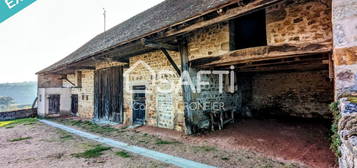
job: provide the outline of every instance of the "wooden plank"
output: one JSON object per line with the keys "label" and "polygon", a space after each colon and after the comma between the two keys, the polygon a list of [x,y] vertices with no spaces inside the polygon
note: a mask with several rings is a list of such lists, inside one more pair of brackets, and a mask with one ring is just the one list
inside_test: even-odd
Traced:
{"label": "wooden plank", "polygon": [[247,4],[247,5],[239,7],[229,10],[223,15],[217,17],[210,20],[204,21],[199,22],[185,28],[178,30],[172,30],[165,33],[166,36],[172,36],[190,32],[210,25],[226,21],[240,16],[260,9],[278,2],[282,0],[257,0],[255,1]]}
{"label": "wooden plank", "polygon": [[301,71],[312,70],[316,70],[327,69],[328,67],[327,65],[321,64],[321,62],[319,60],[318,62],[314,62],[295,64],[289,64],[272,66],[254,67],[242,69],[239,69],[239,72],[266,72],[283,71]]}
{"label": "wooden plank", "polygon": [[244,49],[229,52],[220,56],[208,57],[192,60],[190,62],[191,66],[195,66],[205,68],[215,66],[217,67],[245,63],[282,58],[295,57],[299,55],[309,55],[321,53],[327,53],[332,52],[332,43],[329,39],[328,41],[316,43],[294,44],[288,44],[273,46],[267,46]]}
{"label": "wooden plank", "polygon": [[180,70],[175,62],[167,51],[166,49],[162,48],[161,50],[164,54],[170,63],[179,75],[180,77],[181,75],[181,70]]}

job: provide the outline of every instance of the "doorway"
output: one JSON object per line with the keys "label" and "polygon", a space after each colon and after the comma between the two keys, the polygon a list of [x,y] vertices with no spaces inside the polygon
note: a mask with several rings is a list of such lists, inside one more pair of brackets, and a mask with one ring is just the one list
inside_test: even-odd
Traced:
{"label": "doorway", "polygon": [[95,94],[94,98],[95,104],[95,120],[99,122],[107,122],[122,123],[123,101],[123,67],[112,67],[110,68],[102,69],[95,71]]}
{"label": "doorway", "polygon": [[60,112],[60,95],[54,94],[56,95],[49,95],[49,114],[59,114]]}
{"label": "doorway", "polygon": [[76,116],[78,112],[78,95],[77,94],[73,94],[71,97],[71,111],[74,116]]}
{"label": "doorway", "polygon": [[142,85],[143,86],[135,86],[134,85],[133,90],[137,92],[133,94],[133,125],[144,125],[145,123],[145,118],[146,98],[145,93],[146,87]]}

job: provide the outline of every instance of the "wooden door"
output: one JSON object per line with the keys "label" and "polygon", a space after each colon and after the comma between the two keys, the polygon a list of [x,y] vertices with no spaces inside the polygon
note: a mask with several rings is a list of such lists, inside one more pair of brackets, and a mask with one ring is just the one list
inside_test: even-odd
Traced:
{"label": "wooden door", "polygon": [[101,121],[107,121],[119,123],[122,123],[123,101],[123,67],[113,67],[99,70],[98,69],[95,73],[95,111],[94,110],[95,115],[95,119]]}
{"label": "wooden door", "polygon": [[79,95],[75,94],[71,96],[71,111],[73,115],[76,115],[78,112],[78,96]]}
{"label": "wooden door", "polygon": [[60,112],[60,95],[49,95],[49,114],[59,114]]}

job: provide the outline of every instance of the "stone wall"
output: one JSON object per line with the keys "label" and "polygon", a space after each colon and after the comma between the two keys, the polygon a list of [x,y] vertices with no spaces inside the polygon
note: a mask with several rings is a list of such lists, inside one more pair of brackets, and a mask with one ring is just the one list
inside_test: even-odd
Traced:
{"label": "stone wall", "polygon": [[52,95],[60,95],[60,115],[69,115],[71,112],[71,88],[66,88],[58,87],[56,88],[39,88],[38,91],[38,115],[42,117],[46,117],[49,113],[49,96]]}
{"label": "stone wall", "polygon": [[[73,87],[72,90],[72,94],[77,94],[78,96],[78,116],[82,118],[91,119],[93,118],[94,108],[94,71],[90,70],[82,70],[82,86],[80,87]],[[76,75],[68,75],[67,77],[72,83],[77,84],[76,81],[77,78]],[[63,82],[66,83],[66,81]]]}
{"label": "stone wall", "polygon": [[286,0],[282,2],[267,8],[267,31],[268,45],[271,45],[289,43],[293,44],[295,43],[316,42],[328,40],[332,40],[331,5],[331,0],[300,0],[296,1],[292,0]]}
{"label": "stone wall", "polygon": [[67,79],[70,81],[64,80],[63,81],[63,87],[68,88],[72,88],[78,86],[77,79],[77,78],[76,74],[67,74]]}
{"label": "stone wall", "polygon": [[357,136],[355,127],[357,118],[357,51],[357,0],[333,0],[333,19],[334,51],[335,75],[335,97],[338,102],[340,102],[340,109],[342,118],[340,119],[339,132],[342,142],[340,149],[341,155],[339,162],[341,168],[348,167],[357,167]]}
{"label": "stone wall", "polygon": [[294,116],[308,118],[320,117],[321,118],[331,118],[331,113],[329,110],[329,105],[333,100],[333,84],[329,79],[327,70],[322,70],[320,71],[290,72],[262,73],[257,73],[252,76],[252,87],[251,96],[250,108],[254,115]]}
{"label": "stone wall", "polygon": [[62,87],[62,83],[61,76],[59,75],[47,75],[41,74],[39,75],[38,76],[38,88],[51,88]]}
{"label": "stone wall", "polygon": [[[180,78],[172,66],[168,61],[161,51],[157,51],[137,56],[130,58],[130,69],[125,69],[123,73],[128,74],[130,87],[137,85],[146,85],[146,124],[152,126],[173,129],[180,131],[184,130],[184,109],[181,84],[179,85]],[[132,110],[131,106],[133,101],[133,94],[129,92],[126,87],[127,81],[125,81],[124,88],[124,99],[125,103],[124,110],[125,115],[124,118],[126,124],[131,124],[132,120]],[[170,87],[166,84],[162,83],[163,78],[164,79],[174,82],[173,91],[165,94],[159,92],[158,88],[164,89]],[[179,68],[180,66],[180,57],[178,53],[174,52],[169,53],[174,60]],[[171,74],[159,75],[160,70],[168,70],[172,72]],[[153,84],[152,81],[156,81]],[[149,66],[151,70],[148,69]]]}
{"label": "stone wall", "polygon": [[202,90],[199,92],[197,88],[197,72],[192,72],[193,75],[191,75],[192,81],[195,86],[196,92],[192,94],[192,100],[187,106],[191,111],[193,115],[193,124],[197,126],[198,129],[207,129],[210,123],[209,116],[207,112],[218,111],[227,111],[240,109],[241,103],[241,95],[236,87],[234,93],[229,93],[229,80],[227,80],[228,75],[224,75],[222,84],[223,84],[222,88],[222,92],[220,92],[219,77],[217,74],[201,75],[201,82],[207,82],[210,84],[202,86]]}
{"label": "stone wall", "polygon": [[341,118],[338,125],[339,129],[338,133],[339,133],[342,143],[341,142],[341,147],[339,148],[341,155],[340,160],[339,158],[340,167],[342,168],[346,168],[355,167],[357,164],[357,102],[356,100],[352,101],[348,98],[343,98],[339,100],[339,105],[340,105],[339,109],[341,110]]}
{"label": "stone wall", "polygon": [[87,118],[91,119],[93,118],[94,106],[94,71],[89,70],[86,70],[82,71],[82,87],[80,88],[73,88],[72,90],[72,94],[78,94],[79,99],[78,102],[78,115],[83,118]]}
{"label": "stone wall", "polygon": [[32,117],[35,117],[36,115],[36,111],[38,110],[34,109],[25,109],[23,110],[12,111],[6,112],[0,112],[0,121],[14,120],[17,119]]}
{"label": "stone wall", "polygon": [[228,23],[223,23],[221,24],[216,24],[203,29],[198,30],[193,32],[193,34],[189,37],[188,42],[189,59],[191,60],[206,57],[213,56],[217,56],[228,52],[229,50],[229,27]]}
{"label": "stone wall", "polygon": [[[310,42],[308,43],[327,41],[332,39],[331,7],[331,0],[286,0],[274,5],[270,6],[266,8],[266,17],[267,45],[279,45],[288,43],[293,44]],[[229,28],[229,24],[225,22],[223,23],[217,24],[206,27],[193,32],[188,39],[188,43],[189,59],[191,60],[208,57],[217,56],[230,52],[229,40],[230,42]]]}

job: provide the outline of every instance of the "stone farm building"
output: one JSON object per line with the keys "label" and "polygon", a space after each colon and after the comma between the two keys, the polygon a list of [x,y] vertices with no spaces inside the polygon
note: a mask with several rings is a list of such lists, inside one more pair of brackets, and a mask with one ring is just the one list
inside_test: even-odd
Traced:
{"label": "stone farm building", "polygon": [[[339,127],[342,141],[340,165],[347,167],[353,165],[357,166],[357,158],[353,154],[357,149],[352,142],[356,140],[356,118],[357,74],[357,0],[167,0],[95,37],[68,56],[38,73],[38,112],[40,116],[57,115],[74,115],[101,123],[136,125],[146,125],[176,130],[192,134],[205,130],[219,128],[238,117],[271,116],[291,116],[305,118],[331,118],[332,114],[329,109],[329,104],[338,100],[341,117]],[[190,85],[180,85],[181,76],[189,76],[194,84],[200,79],[210,84],[202,86],[201,92],[195,92]],[[193,104],[197,107],[206,102],[218,102],[225,107],[218,110],[202,108],[191,108]],[[207,74],[198,79],[196,74],[201,70],[228,71],[222,76],[215,74]],[[165,79],[175,83],[173,91],[168,93],[161,93],[158,89],[168,87],[167,83],[161,81]],[[172,73],[159,74],[163,70],[168,70]],[[223,82],[223,89],[219,88],[219,82]],[[140,92],[129,92],[133,89]]]}

